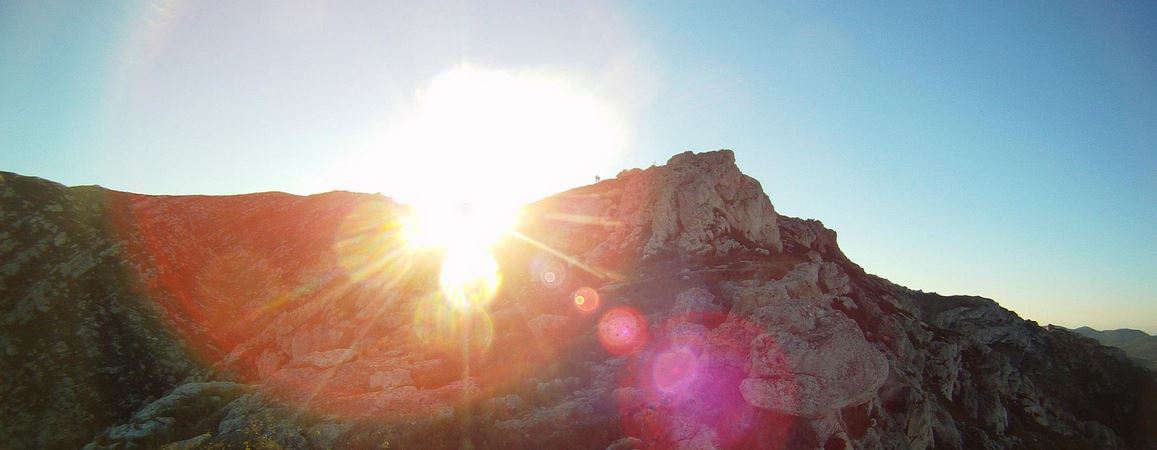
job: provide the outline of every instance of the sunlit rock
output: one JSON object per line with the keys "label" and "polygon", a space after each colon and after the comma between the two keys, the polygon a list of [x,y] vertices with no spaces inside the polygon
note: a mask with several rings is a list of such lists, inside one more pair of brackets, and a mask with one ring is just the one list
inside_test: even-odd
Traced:
{"label": "sunlit rock", "polygon": [[685,153],[672,157],[657,175],[651,225],[651,235],[643,248],[644,254],[652,254],[670,243],[690,254],[696,255],[716,253],[719,247],[732,247],[731,241],[737,238],[765,249],[782,250],[779,231],[776,224],[777,214],[757,181],[740,173],[735,163],[734,155],[729,149],[703,154]]}

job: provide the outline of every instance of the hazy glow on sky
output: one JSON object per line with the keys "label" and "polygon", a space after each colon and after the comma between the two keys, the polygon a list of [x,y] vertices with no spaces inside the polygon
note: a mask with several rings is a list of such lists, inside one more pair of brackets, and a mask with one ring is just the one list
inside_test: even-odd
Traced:
{"label": "hazy glow on sky", "polygon": [[626,142],[624,121],[609,103],[573,85],[564,75],[482,68],[462,64],[438,75],[416,92],[414,110],[400,120],[387,124],[381,143],[355,155],[330,173],[331,183],[361,185],[363,190],[384,192],[408,204],[457,206],[463,203],[479,206],[497,203],[496,207],[514,207],[592,180],[574,180],[575,174],[592,177],[606,161],[618,160]]}
{"label": "hazy glow on sky", "polygon": [[[307,193],[341,189],[380,192],[406,200],[439,204],[447,180],[524,201],[633,167],[661,163],[679,151],[733,148],[742,170],[760,180],[779,212],[818,219],[839,232],[843,250],[869,271],[916,289],[987,296],[1037,322],[1157,331],[1157,97],[1157,5],[1149,3],[1023,2],[1007,5],[751,4],[717,8],[705,2],[335,2],[325,1],[192,2],[181,1],[69,2],[0,1],[0,169],[76,184],[93,184],[142,193],[236,193],[272,190]],[[453,134],[430,131],[447,125],[459,131]]]}

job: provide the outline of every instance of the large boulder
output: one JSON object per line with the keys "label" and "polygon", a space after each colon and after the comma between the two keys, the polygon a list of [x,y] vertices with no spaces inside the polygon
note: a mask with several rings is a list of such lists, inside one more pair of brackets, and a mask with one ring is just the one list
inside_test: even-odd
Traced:
{"label": "large boulder", "polygon": [[764,284],[738,283],[729,286],[728,292],[742,303],[756,302],[748,317],[737,316],[731,320],[746,320],[763,332],[751,340],[747,369],[748,377],[740,385],[744,400],[755,407],[783,414],[815,419],[831,415],[847,407],[862,404],[872,399],[887,377],[889,365],[884,355],[866,341],[861,329],[843,312],[832,307],[847,279],[838,268],[828,263],[805,263],[781,279]]}

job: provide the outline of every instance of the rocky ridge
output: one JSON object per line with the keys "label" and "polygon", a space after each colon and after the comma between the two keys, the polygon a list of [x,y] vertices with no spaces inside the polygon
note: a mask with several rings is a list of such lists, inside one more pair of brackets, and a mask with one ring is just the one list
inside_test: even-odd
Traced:
{"label": "rocky ridge", "polygon": [[[1070,331],[1026,321],[988,299],[916,292],[867,273],[840,252],[835,233],[816,221],[779,216],[757,181],[740,173],[732,151],[678,154],[663,166],[625,171],[614,179],[578,188],[528,206],[521,231],[538,245],[512,239],[498,251],[505,282],[486,314],[470,327],[448,328],[436,319],[448,314],[428,299],[437,288],[436,260],[419,254],[400,263],[390,221],[404,208],[380,197],[339,192],[307,197],[271,194],[223,197],[149,197],[91,188],[70,188],[7,173],[0,182],[3,322],[3,439],[23,447],[174,448],[273,446],[288,448],[453,448],[1152,448],[1157,446],[1153,374],[1124,357]],[[595,291],[602,304],[594,314],[575,309],[571,294],[581,287]]]}

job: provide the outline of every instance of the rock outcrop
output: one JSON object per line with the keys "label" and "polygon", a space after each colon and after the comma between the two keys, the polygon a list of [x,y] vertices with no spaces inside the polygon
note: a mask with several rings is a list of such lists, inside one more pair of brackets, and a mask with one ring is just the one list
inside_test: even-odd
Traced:
{"label": "rock outcrop", "polygon": [[69,188],[5,172],[0,180],[0,350],[1,355],[0,440],[13,447],[168,448],[951,448],[1156,448],[1157,384],[1152,373],[1118,352],[1064,329],[1027,322],[989,299],[916,292],[867,273],[841,253],[834,233],[818,221],[779,216],[757,182],[740,172],[730,151],[678,154],[663,166],[625,171],[618,177],[529,204],[517,239],[503,241],[496,252],[504,282],[487,308],[463,313],[438,295],[437,256],[405,249],[397,238],[396,218],[406,210],[385,198],[342,192],[303,197],[274,193],[221,197],[149,197],[94,188]]}
{"label": "rock outcrop", "polygon": [[[650,235],[643,247],[644,255],[650,255],[669,245],[691,255],[725,254],[733,249],[749,245],[770,250],[781,251],[780,233],[776,224],[777,214],[758,181],[741,173],[735,163],[734,155],[729,149],[697,155],[687,152],[672,157],[665,166],[656,169],[654,186],[627,188],[634,191],[644,190],[655,198],[650,204]],[[652,183],[644,178],[628,183]]]}
{"label": "rock outcrop", "polygon": [[687,152],[674,156],[663,166],[622,171],[615,179],[563,193],[531,207],[532,215],[539,215],[538,220],[530,226],[556,230],[542,233],[552,244],[597,264],[616,269],[634,266],[640,260],[672,253],[690,257],[721,256],[754,250],[764,254],[780,253],[783,249],[777,213],[758,181],[741,173],[735,163],[734,153],[729,149],[699,154]]}
{"label": "rock outcrop", "polygon": [[843,283],[820,278],[821,272],[840,273],[833,263],[804,263],[780,280],[762,284],[745,283],[723,285],[736,301],[732,310],[750,310],[750,320],[765,331],[752,340],[748,376],[739,386],[745,400],[751,405],[784,414],[816,420],[850,406],[861,405],[872,399],[888,375],[888,363],[883,354],[869,344],[858,326],[842,312],[834,308],[841,294],[847,294],[847,276],[837,278]]}

